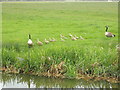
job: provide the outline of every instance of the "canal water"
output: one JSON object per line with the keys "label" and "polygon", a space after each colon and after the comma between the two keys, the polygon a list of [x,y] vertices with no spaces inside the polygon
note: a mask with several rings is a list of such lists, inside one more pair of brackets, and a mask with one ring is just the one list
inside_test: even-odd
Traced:
{"label": "canal water", "polygon": [[2,74],[2,78],[0,80],[0,84],[2,87],[3,88],[118,88],[118,84],[112,83],[110,83],[106,81],[87,81],[80,79],[81,80],[71,79],[66,79],[54,78],[50,78],[38,76],[29,75],[21,74],[16,75],[14,74]]}

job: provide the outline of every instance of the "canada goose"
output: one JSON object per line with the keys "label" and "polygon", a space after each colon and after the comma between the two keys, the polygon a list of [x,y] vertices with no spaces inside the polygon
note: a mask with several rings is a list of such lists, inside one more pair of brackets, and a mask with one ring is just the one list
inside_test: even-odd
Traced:
{"label": "canada goose", "polygon": [[110,32],[107,32],[108,28],[108,26],[105,26],[106,28],[105,36],[108,37],[115,37],[115,35]]}
{"label": "canada goose", "polygon": [[84,39],[81,35],[80,38],[81,40],[85,40]]}
{"label": "canada goose", "polygon": [[40,46],[44,45],[43,44],[41,41],[40,42],[38,38],[37,40],[37,44]]}
{"label": "canada goose", "polygon": [[34,45],[33,44],[33,43],[31,39],[31,35],[29,34],[28,45],[29,47]]}
{"label": "canada goose", "polygon": [[49,41],[45,39],[45,43],[48,44],[49,42]]}

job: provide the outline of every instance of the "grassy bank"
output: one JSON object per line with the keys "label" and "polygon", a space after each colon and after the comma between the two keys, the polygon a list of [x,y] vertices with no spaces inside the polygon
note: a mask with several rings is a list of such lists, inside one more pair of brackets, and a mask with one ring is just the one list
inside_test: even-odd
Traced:
{"label": "grassy bank", "polygon": [[[117,7],[117,3],[91,3],[85,2],[87,3],[77,2],[78,3],[70,2],[63,3],[58,3],[3,3],[3,30],[2,35],[3,39],[2,58],[3,67],[15,69],[19,73],[27,73],[29,72],[37,74],[35,75],[43,74],[49,76],[56,76],[75,77],[85,75],[93,76],[112,77],[118,77],[118,53],[116,49],[116,45],[118,44],[118,37]],[[51,42],[48,44],[43,43],[44,46],[37,46],[37,38],[44,42],[45,37],[48,41],[48,39],[54,37],[56,40],[56,42]],[[109,31],[114,33],[117,36],[114,38],[108,38],[104,36],[105,28],[106,25],[110,26]],[[27,44],[29,32],[32,36],[32,39],[35,45],[31,48],[28,48]],[[85,39],[81,40],[72,41],[68,34],[70,33],[74,35],[81,36]],[[67,37],[63,43],[60,39],[60,33]]]}

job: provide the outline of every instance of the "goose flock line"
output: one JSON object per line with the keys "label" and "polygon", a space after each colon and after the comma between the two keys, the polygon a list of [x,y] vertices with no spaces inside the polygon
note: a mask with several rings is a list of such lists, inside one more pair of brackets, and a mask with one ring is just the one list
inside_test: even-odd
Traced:
{"label": "goose flock line", "polygon": [[[79,37],[75,35],[73,35],[70,33],[67,35],[71,38],[70,39],[74,41],[80,39],[80,40],[84,40],[85,39],[81,36]],[[110,32],[108,32],[108,26],[104,26],[106,27],[105,34],[106,37],[115,37],[115,35]],[[45,44],[49,44],[51,42],[56,42],[56,39],[54,38],[49,38],[47,41],[46,37],[44,41]],[[28,46],[30,47],[34,45],[31,38],[31,35],[29,33]],[[65,40],[67,40],[69,38],[61,34],[60,35],[60,41],[65,42]],[[37,40],[37,44],[40,46],[44,45],[43,44],[43,42],[41,40],[40,42],[38,38]]]}
{"label": "goose flock line", "polygon": [[[54,38],[49,38],[47,41],[46,37],[43,42],[38,39],[37,38],[37,43],[40,47],[41,46],[45,43],[45,44],[49,44],[50,42],[54,42],[58,41]],[[72,33],[70,37],[71,39],[71,40],[75,41],[73,40],[78,40],[79,39],[84,40],[84,38],[82,36],[78,37],[75,35],[73,37]],[[32,41],[30,33],[28,36],[29,36],[28,42],[28,46],[30,46],[30,47],[34,45],[34,43]],[[68,38],[61,34],[60,35],[60,41],[64,42],[64,41],[68,39]]]}

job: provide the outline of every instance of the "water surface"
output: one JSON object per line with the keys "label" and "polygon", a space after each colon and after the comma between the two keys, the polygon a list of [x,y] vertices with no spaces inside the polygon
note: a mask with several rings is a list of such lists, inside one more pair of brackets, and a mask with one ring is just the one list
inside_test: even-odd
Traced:
{"label": "water surface", "polygon": [[49,78],[45,77],[37,76],[22,74],[17,74],[19,75],[13,74],[2,74],[2,78],[0,80],[0,86],[1,84],[3,88],[117,88],[118,86],[118,84],[110,83],[106,81],[87,81],[80,79],[82,80],[71,79],[67,79],[53,78]]}

